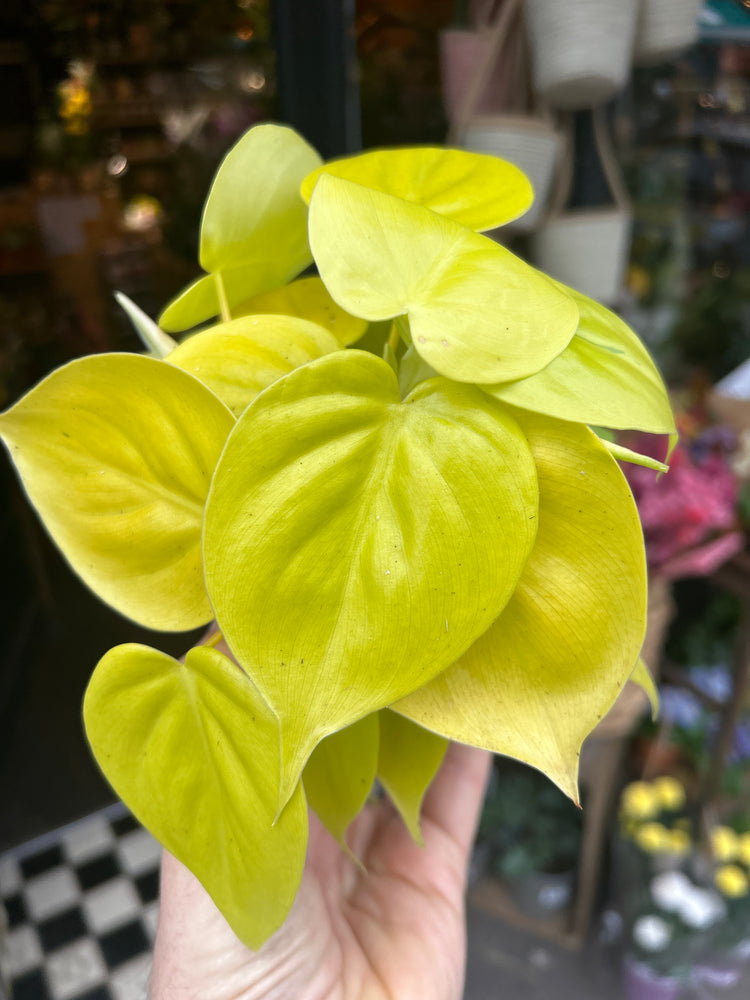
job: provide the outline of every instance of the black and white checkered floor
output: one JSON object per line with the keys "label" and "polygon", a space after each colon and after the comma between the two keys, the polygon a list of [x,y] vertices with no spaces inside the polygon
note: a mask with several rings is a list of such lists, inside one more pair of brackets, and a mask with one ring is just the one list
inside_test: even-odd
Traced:
{"label": "black and white checkered floor", "polygon": [[12,983],[12,1000],[145,1000],[158,910],[158,872],[161,847],[119,803],[0,857],[0,893],[10,922],[2,962]]}

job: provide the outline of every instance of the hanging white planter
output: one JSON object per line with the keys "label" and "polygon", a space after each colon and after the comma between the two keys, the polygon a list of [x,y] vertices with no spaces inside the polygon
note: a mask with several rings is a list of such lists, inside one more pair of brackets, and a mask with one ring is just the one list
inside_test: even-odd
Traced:
{"label": "hanging white planter", "polygon": [[613,205],[600,208],[562,209],[568,196],[572,174],[572,157],[562,179],[554,207],[549,217],[533,236],[532,251],[535,262],[542,270],[566,284],[607,305],[615,305],[621,297],[630,250],[632,225],[632,211],[606,131],[601,112],[594,113],[594,129],[597,148],[613,199]]}
{"label": "hanging white planter", "polygon": [[513,231],[532,231],[544,215],[551,185],[563,145],[563,138],[556,129],[548,115],[530,115],[523,110],[528,102],[526,51],[523,24],[520,14],[521,0],[504,0],[493,22],[480,33],[473,43],[476,56],[473,66],[469,64],[472,43],[466,43],[464,71],[459,88],[444,74],[444,91],[446,106],[452,122],[449,140],[467,149],[497,156],[518,166],[530,179],[534,192],[534,203],[526,214],[511,224]]}
{"label": "hanging white planter", "polygon": [[689,47],[697,41],[699,32],[698,21],[702,0],[641,0],[638,16],[634,47],[634,62],[640,65],[653,64],[667,60]]}
{"label": "hanging white planter", "polygon": [[550,107],[566,110],[578,110],[590,108],[606,101],[623,88],[629,76],[639,0],[526,0],[526,18],[532,59],[533,81],[536,92]]}

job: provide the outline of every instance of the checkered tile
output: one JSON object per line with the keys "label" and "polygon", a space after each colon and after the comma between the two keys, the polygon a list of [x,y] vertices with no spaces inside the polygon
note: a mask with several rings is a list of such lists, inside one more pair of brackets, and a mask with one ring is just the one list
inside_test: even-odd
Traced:
{"label": "checkered tile", "polygon": [[11,983],[13,1000],[145,1000],[157,917],[159,845],[121,805],[117,805],[0,857],[0,897],[7,913],[8,929],[0,965]]}

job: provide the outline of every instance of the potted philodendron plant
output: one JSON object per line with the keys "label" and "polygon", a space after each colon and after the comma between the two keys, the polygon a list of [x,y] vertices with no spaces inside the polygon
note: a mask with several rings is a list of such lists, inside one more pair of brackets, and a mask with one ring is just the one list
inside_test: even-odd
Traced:
{"label": "potted philodendron plant", "polygon": [[[646,566],[637,508],[614,456],[641,459],[599,439],[587,425],[670,433],[675,429],[662,380],[637,336],[611,312],[543,275],[480,233],[517,217],[532,201],[530,186],[520,171],[496,158],[434,147],[373,152],[326,164],[293,130],[268,124],[251,129],[228,154],[214,180],[202,217],[199,260],[205,274],[166,307],[158,325],[122,299],[151,352],[83,357],[55,371],[0,417],[0,429],[34,507],[73,568],[108,604],[150,629],[181,631],[215,621],[232,657],[214,640],[188,651],[183,664],[145,645],[112,648],[95,668],[83,705],[88,740],[105,775],[139,819],[198,876],[241,940],[256,948],[284,921],[300,883],[307,842],[308,803],[341,841],[377,777],[418,839],[420,803],[449,739],[482,746],[532,764],[575,799],[579,746],[639,666],[646,608]],[[178,343],[170,335],[203,324],[205,328]],[[314,260],[317,276],[297,278]]]}

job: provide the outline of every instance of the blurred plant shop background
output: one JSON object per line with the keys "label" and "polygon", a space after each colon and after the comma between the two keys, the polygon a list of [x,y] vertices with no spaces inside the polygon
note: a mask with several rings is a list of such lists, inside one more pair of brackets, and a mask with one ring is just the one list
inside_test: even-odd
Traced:
{"label": "blurred plant shop background", "polygon": [[[653,722],[641,690],[628,688],[583,748],[581,812],[539,774],[512,761],[496,760],[472,865],[468,997],[745,997],[750,989],[750,560],[750,46],[750,0],[322,0],[2,0],[0,24],[0,407],[8,406],[55,366],[92,352],[142,349],[113,292],[123,291],[154,319],[173,295],[199,273],[196,250],[202,202],[219,159],[247,128],[266,119],[292,124],[327,158],[375,146],[449,143],[513,160],[532,177],[537,197],[527,217],[491,235],[546,271],[614,309],[640,334],[666,375],[681,434],[665,478],[636,465],[625,468],[642,516],[649,566],[649,627],[643,656],[660,690],[662,712]],[[2,457],[0,506],[3,650],[0,660],[0,861],[113,803],[83,741],[79,707],[87,679],[99,656],[119,641],[149,641],[149,635],[101,605],[69,571],[28,507],[6,455]],[[29,914],[18,909],[25,889],[4,887],[11,914],[11,973],[19,997],[57,997],[54,975],[29,959]],[[622,443],[664,457],[668,442],[624,437]],[[103,977],[99,997],[136,997]],[[179,634],[167,641],[176,655],[194,638]]]}

